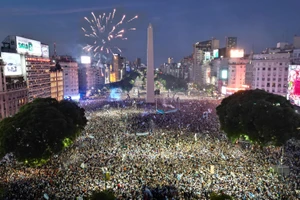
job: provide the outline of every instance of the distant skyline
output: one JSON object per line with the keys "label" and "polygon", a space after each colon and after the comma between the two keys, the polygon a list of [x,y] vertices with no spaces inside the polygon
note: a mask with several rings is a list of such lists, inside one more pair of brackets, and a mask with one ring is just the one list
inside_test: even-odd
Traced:
{"label": "distant skyline", "polygon": [[276,1],[272,0],[256,0],[248,1],[232,0],[228,1],[220,0],[205,1],[201,0],[153,0],[149,1],[143,0],[112,0],[108,1],[90,0],[72,0],[72,2],[57,0],[48,1],[32,0],[28,1],[18,0],[1,2],[0,15],[0,40],[3,41],[7,35],[18,35],[32,38],[49,44],[51,52],[53,52],[53,42],[57,43],[57,54],[62,55],[68,54],[74,56],[79,56],[81,48],[84,44],[82,42],[84,37],[80,27],[84,24],[83,17],[89,16],[92,11],[99,15],[104,12],[109,12],[115,8],[126,14],[132,15],[139,14],[139,19],[135,25],[137,31],[130,33],[127,41],[121,44],[124,51],[123,55],[130,60],[140,57],[143,63],[146,63],[147,43],[147,27],[150,22],[153,26],[154,34],[155,68],[167,61],[167,57],[173,57],[175,61],[191,54],[193,50],[192,45],[197,42],[207,40],[213,37],[220,40],[220,47],[225,46],[225,36],[234,36],[238,37],[238,47],[245,49],[248,54],[253,47],[255,52],[259,52],[268,47],[275,47],[277,42],[292,42],[293,35],[300,35],[300,28],[299,24],[300,14],[299,10],[300,4],[299,0]]}

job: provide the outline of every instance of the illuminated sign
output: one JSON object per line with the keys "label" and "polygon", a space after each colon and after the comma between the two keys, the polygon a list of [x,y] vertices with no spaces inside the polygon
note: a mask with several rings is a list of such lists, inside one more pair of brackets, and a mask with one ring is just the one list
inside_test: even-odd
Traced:
{"label": "illuminated sign", "polygon": [[228,77],[228,70],[224,69],[221,71],[221,78],[223,79],[227,79]]}
{"label": "illuminated sign", "polygon": [[27,56],[26,61],[31,62],[50,62],[50,59],[44,58],[40,58],[28,57]]}
{"label": "illuminated sign", "polygon": [[209,52],[205,52],[204,57],[205,60],[210,60],[211,58],[211,53]]}
{"label": "illuminated sign", "polygon": [[110,75],[110,81],[111,83],[116,82],[116,73],[115,72],[111,72]]}
{"label": "illuminated sign", "polygon": [[227,87],[226,86],[222,86],[221,88],[221,92],[222,94],[226,94],[227,92]]}
{"label": "illuminated sign", "polygon": [[91,57],[87,56],[81,56],[81,63],[84,64],[90,64],[91,62]]}
{"label": "illuminated sign", "polygon": [[2,51],[1,56],[5,64],[4,69],[4,75],[7,76],[18,76],[22,75],[22,71],[21,56],[19,54],[13,53],[7,53],[3,52]]}
{"label": "illuminated sign", "polygon": [[240,58],[244,57],[244,50],[242,49],[231,49],[230,52],[230,57],[233,58]]}
{"label": "illuminated sign", "polygon": [[215,58],[219,58],[219,49],[215,49],[214,51],[213,49],[213,57]]}
{"label": "illuminated sign", "polygon": [[47,45],[41,44],[41,51],[42,55],[40,56],[47,58],[49,58],[49,46]]}
{"label": "illuminated sign", "polygon": [[291,102],[293,104],[300,106],[300,65],[291,65],[289,66],[288,83],[288,92],[287,97]]}
{"label": "illuminated sign", "polygon": [[19,54],[26,54],[34,56],[41,56],[42,54],[41,42],[25,38],[17,36],[16,37],[17,48],[16,49]]}

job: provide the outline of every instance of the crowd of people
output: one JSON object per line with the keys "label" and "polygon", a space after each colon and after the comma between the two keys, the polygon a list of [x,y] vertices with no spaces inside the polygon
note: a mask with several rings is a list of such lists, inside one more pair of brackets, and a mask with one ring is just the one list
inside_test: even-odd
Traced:
{"label": "crowd of people", "polygon": [[[164,114],[156,113],[156,105],[149,106],[137,99],[135,105],[131,101],[107,102],[94,100],[82,102],[81,106],[85,108],[89,122],[85,130],[72,146],[64,150],[61,154],[53,156],[47,165],[36,168],[29,168],[12,161],[1,165],[1,180],[9,187],[6,199],[66,199],[85,198],[91,195],[93,191],[108,189],[113,190],[118,199],[209,199],[210,192],[223,192],[237,199],[299,199],[300,179],[299,174],[300,168],[300,146],[299,141],[289,141],[285,147],[282,163],[289,167],[289,173],[284,175],[276,174],[272,167],[277,165],[282,155],[281,148],[271,147],[259,148],[243,141],[235,143],[229,142],[221,130],[215,109],[221,100],[184,100],[173,102],[174,107],[179,108],[175,112]],[[169,109],[162,105],[166,103],[159,102],[158,107],[162,109]]]}

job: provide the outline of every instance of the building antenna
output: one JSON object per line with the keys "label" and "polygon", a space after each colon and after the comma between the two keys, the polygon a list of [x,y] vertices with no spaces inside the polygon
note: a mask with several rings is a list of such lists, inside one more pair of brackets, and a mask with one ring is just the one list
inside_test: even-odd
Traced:
{"label": "building antenna", "polygon": [[57,57],[56,48],[56,43],[54,43],[54,57],[56,58]]}

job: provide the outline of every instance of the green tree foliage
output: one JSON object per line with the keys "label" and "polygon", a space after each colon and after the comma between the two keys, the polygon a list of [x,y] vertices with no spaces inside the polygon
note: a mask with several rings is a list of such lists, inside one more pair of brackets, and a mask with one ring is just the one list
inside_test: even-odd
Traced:
{"label": "green tree foliage", "polygon": [[90,200],[115,200],[116,198],[113,192],[114,191],[109,190],[106,190],[102,191],[94,191],[92,195],[89,199]]}
{"label": "green tree foliage", "polygon": [[177,78],[171,75],[161,74],[158,73],[155,78],[155,81],[159,81],[165,88],[166,90],[170,90],[169,89],[174,92],[185,91],[187,90],[188,86],[186,81],[182,79]]}
{"label": "green tree foliage", "polygon": [[132,89],[134,84],[137,77],[141,75],[136,71],[130,71],[132,72],[128,72],[123,79],[117,82],[110,83],[106,85],[105,86],[111,89],[117,88],[121,88],[123,91],[127,91],[128,92]]}
{"label": "green tree foliage", "polygon": [[59,102],[55,99],[50,98],[38,99],[23,106],[17,114],[12,117],[7,118],[0,122],[0,150],[1,156],[12,151],[19,161],[24,161],[30,164],[37,164],[48,159],[53,154],[60,152],[64,147],[63,141],[67,138],[73,141],[77,135],[85,126],[87,122],[83,109],[77,106],[75,102],[64,100]]}
{"label": "green tree foliage", "polygon": [[217,194],[213,192],[210,196],[210,200],[233,200],[233,198],[232,197],[228,195],[223,193],[219,194]]}
{"label": "green tree foliage", "polygon": [[217,113],[219,117],[221,125],[221,129],[225,131],[228,137],[233,140],[243,137],[257,143],[262,146],[271,145],[282,146],[289,139],[295,137],[300,137],[297,129],[299,126],[299,115],[295,113],[293,106],[284,97],[265,92],[265,91],[256,89],[256,90],[239,91],[224,99],[217,108]]}

